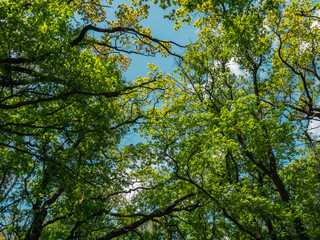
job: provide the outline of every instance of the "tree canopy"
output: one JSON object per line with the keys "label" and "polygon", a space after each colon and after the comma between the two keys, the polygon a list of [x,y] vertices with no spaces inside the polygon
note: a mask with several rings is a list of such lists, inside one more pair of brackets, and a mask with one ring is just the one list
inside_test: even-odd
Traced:
{"label": "tree canopy", "polygon": [[[147,1],[133,0],[128,4],[120,3],[115,10],[114,1],[87,0],[31,0],[5,0],[0,3],[0,150],[2,158],[0,162],[0,238],[7,239],[241,239],[320,239],[320,160],[319,156],[320,86],[320,25],[319,4],[308,0],[298,1],[269,0],[261,1],[169,0]],[[193,24],[198,33],[197,41],[185,47],[185,54],[181,56],[173,51],[173,46],[183,47],[169,39],[157,39],[156,29],[144,28],[141,22],[149,16],[149,8],[153,4],[166,11],[166,17],[175,22],[177,32],[183,24]],[[123,76],[134,54],[177,58],[177,65],[173,74],[164,73],[156,65],[149,65],[150,71],[147,76],[127,80]],[[127,135],[134,130],[143,141],[123,142]]]}

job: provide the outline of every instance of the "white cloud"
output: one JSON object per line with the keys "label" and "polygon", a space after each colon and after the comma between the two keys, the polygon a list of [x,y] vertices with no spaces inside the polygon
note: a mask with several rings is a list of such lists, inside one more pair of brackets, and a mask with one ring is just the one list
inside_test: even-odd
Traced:
{"label": "white cloud", "polygon": [[[316,20],[312,22],[311,27],[314,28],[318,29],[320,24],[319,23],[319,22],[316,18]],[[316,10],[315,12],[315,16],[318,16],[316,17],[320,16],[320,10]]]}
{"label": "white cloud", "polygon": [[142,186],[141,181],[137,180],[137,182],[132,183],[132,184],[129,188],[125,188],[124,191],[126,191],[126,193],[124,193],[124,195],[127,201],[130,202],[131,202],[131,199],[137,194],[138,194],[139,190],[140,191],[142,190],[140,189]]}
{"label": "white cloud", "polygon": [[237,76],[244,75],[245,73],[244,71],[240,69],[240,65],[237,63],[236,63],[234,58],[232,58],[229,62],[228,64],[230,68],[230,71],[236,75]]}
{"label": "white cloud", "polygon": [[316,120],[311,120],[309,125],[308,132],[312,134],[312,135],[318,139],[320,135],[320,121]]}

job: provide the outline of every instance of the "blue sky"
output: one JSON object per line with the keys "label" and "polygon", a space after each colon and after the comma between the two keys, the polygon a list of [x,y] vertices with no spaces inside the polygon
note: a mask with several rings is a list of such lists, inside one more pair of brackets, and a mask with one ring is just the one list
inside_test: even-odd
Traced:
{"label": "blue sky", "polygon": [[[197,34],[196,33],[196,29],[193,27],[185,24],[179,31],[174,31],[174,23],[167,19],[162,18],[167,12],[163,10],[158,6],[152,5],[149,10],[149,18],[145,20],[141,23],[143,27],[150,27],[152,35],[156,38],[162,40],[168,40],[173,41],[181,45],[186,45],[191,42],[195,42]],[[172,56],[164,58],[160,56],[160,54],[154,57],[149,57],[131,54],[132,62],[128,70],[124,73],[124,77],[129,81],[133,81],[139,76],[146,76],[148,71],[147,67],[147,63],[153,63],[159,66],[160,70],[167,73],[171,73],[175,67],[175,62]],[[113,2],[115,7],[120,3],[125,3],[129,6],[131,1],[125,1],[118,0]],[[185,50],[184,49],[174,48],[178,54],[183,54]],[[115,9],[111,9],[114,11]]]}
{"label": "blue sky", "polygon": [[[163,10],[159,7],[155,5],[151,5],[149,11],[149,15],[148,19],[142,21],[141,24],[144,27],[150,27],[153,37],[158,39],[163,40],[173,41],[181,45],[186,45],[191,42],[195,42],[197,37],[196,29],[192,26],[184,25],[177,31],[174,30],[174,22],[164,18],[163,16],[169,12]],[[129,56],[132,60],[131,64],[126,72],[123,73],[123,77],[128,81],[133,81],[139,76],[143,77],[147,75],[148,71],[147,67],[149,62],[158,65],[160,70],[164,72],[169,74],[173,73],[173,69],[177,67],[175,63],[175,57],[171,56],[164,58],[159,54],[153,57],[149,56],[145,56],[130,54]],[[138,134],[131,131],[124,138],[121,142],[121,145],[134,144],[138,142],[146,142]],[[117,10],[117,6],[122,3],[130,5],[131,1],[129,0],[115,0],[113,3],[112,8],[108,9],[107,10],[108,21],[114,17],[113,13]],[[181,55],[185,53],[185,49],[176,47],[173,51]]]}

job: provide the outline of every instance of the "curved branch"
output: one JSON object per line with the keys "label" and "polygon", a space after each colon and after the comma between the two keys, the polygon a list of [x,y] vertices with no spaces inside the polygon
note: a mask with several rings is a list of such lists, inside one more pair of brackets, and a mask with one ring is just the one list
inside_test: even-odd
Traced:
{"label": "curved branch", "polygon": [[168,43],[173,44],[179,47],[186,47],[171,41],[166,41],[151,37],[150,35],[145,34],[138,31],[133,28],[125,27],[118,26],[110,29],[102,28],[97,27],[90,24],[84,27],[83,28],[80,33],[78,37],[71,42],[70,44],[72,47],[80,43],[84,39],[87,32],[91,30],[96,32],[103,33],[108,33],[125,32],[139,35],[152,41],[153,42],[157,43],[168,53],[179,58],[183,58],[179,55],[171,52],[169,48],[165,46],[165,43]]}
{"label": "curved branch", "polygon": [[128,225],[118,229],[113,230],[103,237],[99,238],[99,240],[109,240],[122,235],[126,234],[130,231],[132,231],[146,222],[152,220],[153,218],[160,217],[167,215],[173,212],[180,211],[190,211],[190,209],[194,209],[198,207],[200,205],[198,204],[194,204],[190,206],[180,207],[182,208],[176,208],[177,205],[187,199],[193,196],[194,196],[193,192],[175,201],[170,205],[164,209],[162,210],[157,210],[149,214],[144,216],[140,219]]}

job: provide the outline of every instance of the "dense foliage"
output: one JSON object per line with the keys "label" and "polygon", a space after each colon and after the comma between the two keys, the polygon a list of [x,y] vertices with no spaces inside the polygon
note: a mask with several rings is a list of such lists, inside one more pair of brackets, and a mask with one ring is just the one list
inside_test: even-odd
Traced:
{"label": "dense foliage", "polygon": [[[114,10],[113,1],[12,0],[0,2],[0,115],[0,149],[2,157],[0,164],[0,237],[7,239],[268,239],[320,239],[320,168],[318,122],[320,118],[319,96],[320,92],[320,27],[319,4],[309,1],[267,1],[163,0],[153,2],[169,12],[166,17],[176,22],[176,31],[183,24],[194,24],[198,31],[198,41],[187,46],[185,55],[179,56],[171,50],[173,42],[158,39],[152,36],[150,29],[141,27],[140,21],[148,17],[149,1],[132,1],[131,5],[121,4]],[[174,76],[162,72],[151,64],[148,76],[130,81],[123,78],[123,73],[130,65],[129,53],[145,55],[160,54],[179,58]],[[146,140],[126,145],[122,141],[131,130],[137,131]],[[107,19],[108,11],[114,13],[114,19]]]}

